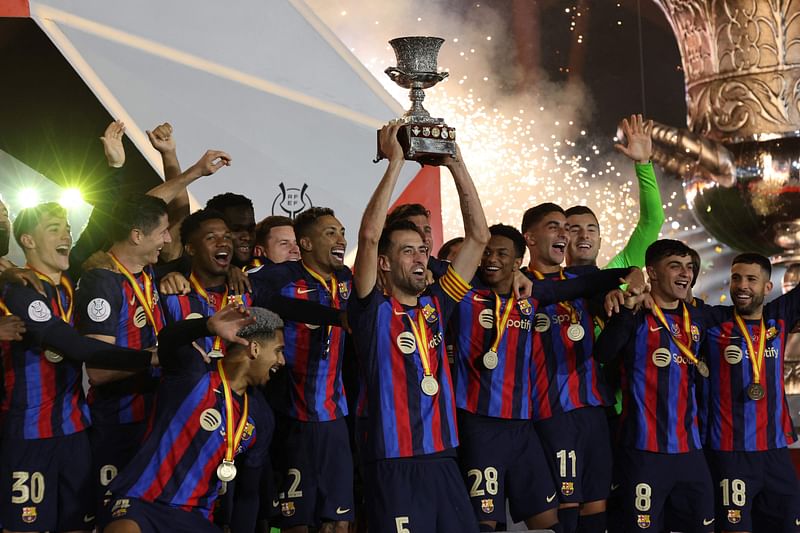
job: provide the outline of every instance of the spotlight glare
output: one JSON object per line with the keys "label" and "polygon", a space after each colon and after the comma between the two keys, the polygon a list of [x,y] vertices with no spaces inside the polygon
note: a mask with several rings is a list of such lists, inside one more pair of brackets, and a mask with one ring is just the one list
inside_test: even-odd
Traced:
{"label": "spotlight glare", "polygon": [[35,188],[28,187],[21,190],[18,194],[17,200],[20,207],[23,208],[27,208],[32,207],[40,203],[39,193]]}
{"label": "spotlight glare", "polygon": [[72,208],[80,206],[83,202],[82,194],[79,189],[75,188],[69,188],[64,190],[59,200],[59,202],[63,207],[68,208]]}

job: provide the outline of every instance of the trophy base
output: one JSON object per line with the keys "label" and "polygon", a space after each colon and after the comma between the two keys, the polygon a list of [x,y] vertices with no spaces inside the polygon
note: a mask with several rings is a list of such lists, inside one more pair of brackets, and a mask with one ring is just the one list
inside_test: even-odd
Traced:
{"label": "trophy base", "polygon": [[[398,130],[398,139],[404,152],[405,159],[417,162],[424,165],[439,166],[447,156],[456,157],[456,130],[443,123],[407,123]],[[378,150],[375,163],[387,157],[381,152],[379,139],[380,131],[378,129]]]}

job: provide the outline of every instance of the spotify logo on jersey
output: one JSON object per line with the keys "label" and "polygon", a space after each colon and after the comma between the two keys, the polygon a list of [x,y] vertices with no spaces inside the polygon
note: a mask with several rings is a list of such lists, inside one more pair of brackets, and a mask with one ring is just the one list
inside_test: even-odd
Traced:
{"label": "spotify logo on jersey", "polygon": [[492,329],[494,325],[494,312],[490,309],[485,309],[480,312],[478,317],[478,321],[481,326],[486,329]]}
{"label": "spotify logo on jersey", "polygon": [[413,334],[409,332],[403,332],[398,335],[396,339],[396,343],[398,347],[402,353],[407,355],[411,354],[415,351],[416,347],[416,342]]}

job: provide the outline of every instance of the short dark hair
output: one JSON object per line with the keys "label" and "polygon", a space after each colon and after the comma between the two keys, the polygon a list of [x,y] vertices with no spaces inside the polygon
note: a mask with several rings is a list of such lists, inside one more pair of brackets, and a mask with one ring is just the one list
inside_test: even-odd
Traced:
{"label": "short dark hair", "polygon": [[223,212],[228,209],[233,208],[245,207],[253,210],[253,203],[249,198],[243,195],[229,192],[226,192],[213,197],[206,202],[206,209],[217,210],[215,211]]}
{"label": "short dark hair", "polygon": [[598,220],[596,215],[589,207],[581,205],[577,205],[569,208],[564,212],[566,217],[569,217],[575,215],[585,215],[587,214],[592,216],[596,221]]}
{"label": "short dark hair", "polygon": [[554,203],[546,202],[537,205],[526,210],[523,216],[521,227],[521,232],[524,233],[543,219],[547,214],[554,212],[565,214],[565,211],[561,207]]}
{"label": "short dark hair", "polygon": [[284,322],[277,314],[270,310],[259,307],[251,307],[248,309],[252,323],[245,326],[238,331],[237,336],[247,340],[258,339],[270,340],[275,338],[277,330],[284,330]]}
{"label": "short dark hair", "polygon": [[526,242],[522,234],[515,228],[511,226],[503,224],[496,224],[489,227],[490,234],[495,237],[495,235],[505,237],[511,240],[513,244],[515,253],[515,258],[521,258],[524,256],[526,249]]}
{"label": "short dark hair", "polygon": [[16,243],[22,247],[20,240],[23,234],[30,234],[45,216],[67,217],[66,209],[56,202],[45,202],[32,207],[22,209],[17,216],[13,223],[13,233]]}
{"label": "short dark hair", "polygon": [[415,203],[408,204],[402,204],[398,205],[388,213],[385,223],[387,227],[398,221],[410,219],[408,218],[421,215],[429,218],[431,214],[427,208],[421,204]]}
{"label": "short dark hair", "polygon": [[681,241],[670,239],[661,239],[653,242],[647,249],[645,255],[645,265],[652,266],[658,261],[666,257],[674,255],[681,256],[691,255],[691,248]]}
{"label": "short dark hair", "polygon": [[315,206],[305,210],[296,216],[294,222],[294,226],[296,238],[299,241],[301,237],[306,237],[310,235],[312,227],[318,219],[324,216],[335,216],[333,209],[326,207],[319,207]]}
{"label": "short dark hair", "polygon": [[691,280],[690,287],[693,289],[699,276],[702,264],[701,258],[698,252],[694,249],[690,247],[690,252],[691,260],[693,267],[692,282]]}
{"label": "short dark hair", "polygon": [[182,221],[180,229],[180,235],[181,243],[186,244],[196,232],[200,229],[203,222],[210,220],[222,220],[227,226],[227,221],[224,215],[218,211],[206,208],[206,209],[199,210],[189,215]]}
{"label": "short dark hair", "polygon": [[454,247],[464,241],[464,237],[456,237],[449,240],[442,245],[437,254],[436,257],[443,260],[448,256]]}
{"label": "short dark hair", "polygon": [[272,228],[288,226],[293,228],[293,222],[291,218],[279,215],[274,215],[270,216],[267,216],[256,225],[255,236],[255,240],[256,244],[263,244],[266,240]]}
{"label": "short dark hair", "polygon": [[384,255],[388,252],[391,245],[391,240],[393,233],[400,231],[412,231],[416,233],[425,241],[425,236],[413,222],[406,220],[398,220],[390,224],[385,226],[381,234],[378,245],[378,254]]}
{"label": "short dark hair", "polygon": [[158,225],[162,216],[167,215],[167,205],[162,199],[144,194],[136,194],[123,195],[115,204],[112,211],[113,221],[109,230],[109,235],[112,242],[117,242],[125,240],[133,229],[138,229],[147,234],[151,233]]}
{"label": "short dark hair", "polygon": [[750,252],[742,253],[733,258],[732,265],[743,263],[744,264],[758,264],[766,274],[768,281],[771,277],[772,271],[772,266],[768,258],[761,254]]}

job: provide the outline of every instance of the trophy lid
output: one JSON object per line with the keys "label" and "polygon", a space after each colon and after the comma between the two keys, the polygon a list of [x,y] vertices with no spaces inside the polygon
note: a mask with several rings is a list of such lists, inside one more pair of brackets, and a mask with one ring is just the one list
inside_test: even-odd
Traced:
{"label": "trophy lid", "polygon": [[423,72],[428,73],[436,73],[438,69],[437,63],[438,53],[440,48],[444,42],[444,39],[437,37],[414,36],[391,39],[388,43],[393,47],[397,61],[397,69],[407,74]]}

